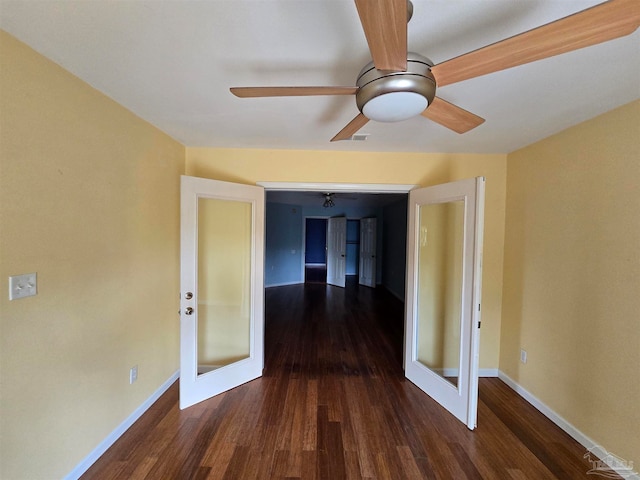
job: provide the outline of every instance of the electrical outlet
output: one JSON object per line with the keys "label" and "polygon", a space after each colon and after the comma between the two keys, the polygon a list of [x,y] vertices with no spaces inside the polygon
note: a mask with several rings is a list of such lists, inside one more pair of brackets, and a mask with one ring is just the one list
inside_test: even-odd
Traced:
{"label": "electrical outlet", "polygon": [[527,354],[526,350],[522,349],[521,348],[520,356],[520,360],[522,364],[526,364],[527,362]]}
{"label": "electrical outlet", "polygon": [[136,365],[130,369],[130,384],[132,384],[137,381],[138,375],[138,366]]}

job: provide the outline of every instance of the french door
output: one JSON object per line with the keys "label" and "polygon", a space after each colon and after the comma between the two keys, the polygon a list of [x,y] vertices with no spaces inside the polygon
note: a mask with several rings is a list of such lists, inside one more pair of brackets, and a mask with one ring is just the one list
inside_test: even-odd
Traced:
{"label": "french door", "polygon": [[405,376],[471,429],[476,427],[478,384],[478,348],[480,321],[481,268],[484,196],[484,178],[476,178],[413,190],[409,194],[407,254],[407,273],[405,343]]}
{"label": "french door", "polygon": [[181,256],[180,403],[182,409],[256,378],[262,375],[264,344],[264,291],[263,287],[264,227],[264,188],[185,176],[181,176]]}
{"label": "french door", "polygon": [[[183,176],[181,186],[181,354],[180,407],[184,408],[261,376],[264,363],[264,292],[263,288],[264,240],[264,188]],[[480,319],[481,263],[484,196],[484,178],[477,178],[410,191],[408,220],[405,349],[405,376],[472,429],[476,426],[478,350]],[[329,235],[334,237],[335,278],[344,278],[343,251],[337,247],[346,235],[346,219],[336,219]]]}
{"label": "french door", "polygon": [[344,288],[346,283],[346,241],[347,221],[346,217],[334,217],[327,220],[327,283]]}
{"label": "french door", "polygon": [[375,288],[376,284],[376,243],[377,231],[376,226],[377,222],[376,218],[365,218],[360,220],[360,242],[359,265],[359,284],[370,287]]}

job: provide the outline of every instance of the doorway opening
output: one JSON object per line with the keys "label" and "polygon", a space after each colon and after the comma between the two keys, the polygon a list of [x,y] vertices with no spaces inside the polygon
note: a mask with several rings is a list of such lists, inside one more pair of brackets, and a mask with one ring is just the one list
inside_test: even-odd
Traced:
{"label": "doorway opening", "polygon": [[[304,283],[309,281],[341,284],[332,278],[329,282],[327,275],[335,268],[347,277],[356,275],[357,283],[371,287],[382,286],[404,302],[406,254],[406,229],[408,193],[415,185],[355,184],[323,184],[258,182],[266,191],[265,287],[273,287]],[[326,235],[328,219],[342,217],[346,220],[344,251],[338,252],[338,256],[345,255],[346,265],[330,264],[331,257],[326,247],[330,240]],[[326,192],[332,192],[333,206],[324,207]],[[320,236],[316,246],[307,245],[307,240],[314,238],[315,232]],[[366,245],[370,250],[367,254],[368,261],[363,263],[360,257]],[[363,219],[371,219],[367,228],[363,229]],[[363,236],[363,232],[376,230],[376,233]],[[365,242],[371,236],[373,241]]]}
{"label": "doorway opening", "polygon": [[[327,218],[305,217],[305,232],[304,236],[305,248],[304,283],[326,283],[327,279]],[[358,277],[360,268],[360,223],[359,219],[347,219],[346,248],[346,269],[345,273],[346,277]]]}
{"label": "doorway opening", "polygon": [[326,283],[327,273],[327,247],[326,243],[327,225],[327,220],[324,218],[316,218],[306,217],[305,224],[304,276],[304,283]]}

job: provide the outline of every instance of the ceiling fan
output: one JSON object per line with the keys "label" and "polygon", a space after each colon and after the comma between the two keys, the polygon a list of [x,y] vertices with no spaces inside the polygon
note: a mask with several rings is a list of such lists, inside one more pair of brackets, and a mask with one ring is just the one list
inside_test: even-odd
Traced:
{"label": "ceiling fan", "polygon": [[334,203],[333,197],[334,193],[332,193],[328,192],[324,194],[324,200],[323,207],[326,208],[335,206],[335,201]]}
{"label": "ceiling fan", "polygon": [[484,119],[435,95],[436,88],[601,43],[633,33],[640,24],[640,0],[610,0],[580,12],[435,65],[427,57],[407,51],[407,24],[413,13],[413,6],[409,0],[354,0],[373,60],[360,71],[355,86],[234,87],[229,91],[240,98],[256,97],[334,95],[355,95],[359,114],[330,140],[334,141],[349,139],[370,120],[386,122],[401,121],[420,114],[458,133],[464,133],[482,124]]}
{"label": "ceiling fan", "polygon": [[334,192],[314,191],[310,191],[308,192],[302,192],[303,195],[310,196],[320,199],[323,203],[322,202],[322,206],[326,208],[335,206],[336,196],[340,200],[346,200],[350,201],[359,199],[358,197],[349,194],[345,192],[344,193],[340,192],[338,193]]}

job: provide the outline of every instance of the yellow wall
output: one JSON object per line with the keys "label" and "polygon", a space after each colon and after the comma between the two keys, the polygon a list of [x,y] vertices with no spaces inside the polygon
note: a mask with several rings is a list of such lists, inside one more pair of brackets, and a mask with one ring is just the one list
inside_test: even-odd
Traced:
{"label": "yellow wall", "polygon": [[425,186],[478,176],[486,176],[486,187],[482,327],[480,350],[480,368],[497,368],[499,356],[504,228],[504,208],[506,185],[506,155],[435,154],[320,151],[186,148],[186,174],[195,176],[248,184],[265,181],[415,184]]}
{"label": "yellow wall", "polygon": [[[581,431],[609,451],[640,466],[640,209],[640,103],[636,101],[509,155],[508,161],[503,308],[500,365],[503,371]],[[528,351],[528,362],[524,365],[519,363],[520,347]]]}
{"label": "yellow wall", "polygon": [[[184,170],[184,147],[4,32],[0,32],[0,230],[1,425],[0,478],[15,479],[62,478],[178,369],[179,349],[178,295],[179,289],[179,176]],[[38,273],[38,296],[8,302],[8,275]],[[139,380],[129,386],[129,367],[139,365]]]}

